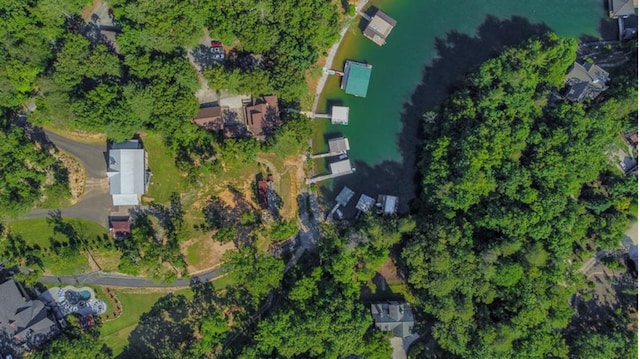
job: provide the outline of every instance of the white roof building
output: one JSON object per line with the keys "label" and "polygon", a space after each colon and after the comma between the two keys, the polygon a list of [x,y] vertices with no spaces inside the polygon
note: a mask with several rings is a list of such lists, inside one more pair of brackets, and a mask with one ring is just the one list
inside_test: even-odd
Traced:
{"label": "white roof building", "polygon": [[348,172],[353,172],[351,164],[349,159],[345,159],[345,160],[338,161],[330,164],[331,174],[336,174]]}
{"label": "white roof building", "polygon": [[340,137],[336,138],[335,138],[328,140],[329,152],[332,153],[346,153],[346,151],[350,150],[350,146],[349,143],[348,138]]}
{"label": "white roof building", "polygon": [[333,106],[332,108],[331,119],[331,123],[334,124],[348,125],[349,115],[349,107],[337,106]]}
{"label": "white roof building", "polygon": [[109,161],[107,173],[109,181],[109,191],[112,196],[114,206],[127,205],[139,205],[140,201],[139,196],[145,193],[145,178],[146,174],[145,155],[144,151],[137,140],[130,140],[123,143],[113,144],[109,152]]}

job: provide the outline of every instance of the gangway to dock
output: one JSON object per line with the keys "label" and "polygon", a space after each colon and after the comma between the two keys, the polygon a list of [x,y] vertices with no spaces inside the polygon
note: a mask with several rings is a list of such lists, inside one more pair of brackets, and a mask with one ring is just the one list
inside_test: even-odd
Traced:
{"label": "gangway to dock", "polygon": [[323,153],[312,155],[309,156],[310,159],[327,158],[326,157],[338,156],[346,153],[346,151],[338,151],[336,152],[331,152]]}
{"label": "gangway to dock", "polygon": [[325,175],[322,175],[311,178],[306,179],[306,184],[311,184],[330,179],[338,178],[339,177],[350,174],[355,173],[355,169],[351,169],[350,171],[341,172],[337,173],[333,173]]}

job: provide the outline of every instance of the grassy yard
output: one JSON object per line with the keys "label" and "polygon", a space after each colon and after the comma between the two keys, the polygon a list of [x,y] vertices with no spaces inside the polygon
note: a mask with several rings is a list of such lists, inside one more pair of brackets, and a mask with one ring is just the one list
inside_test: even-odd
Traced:
{"label": "grassy yard", "polygon": [[134,292],[125,289],[120,290],[114,290],[122,305],[123,311],[122,315],[117,319],[104,323],[101,328],[101,341],[113,349],[114,356],[118,355],[122,352],[128,341],[128,336],[135,328],[142,314],[150,310],[154,303],[166,293],[159,292],[141,293],[140,291]]}
{"label": "grassy yard", "polygon": [[161,203],[169,201],[170,196],[172,192],[182,193],[186,188],[186,180],[182,172],[175,165],[174,157],[173,156],[163,142],[161,136],[153,133],[148,133],[142,137],[143,144],[148,155],[148,166],[152,173],[148,192],[148,196],[155,201]]}
{"label": "grassy yard", "polygon": [[[142,315],[151,309],[158,299],[170,293],[178,295],[183,295],[189,299],[193,299],[193,292],[190,288],[186,288],[177,290],[173,289],[145,289],[123,288],[112,288],[122,305],[122,315],[116,319],[103,323],[100,329],[100,342],[108,345],[113,351],[114,358],[122,353],[129,340],[129,335],[137,326]],[[212,282],[217,290],[233,284],[229,276],[224,276]],[[102,288],[97,287],[96,292],[99,298],[105,300],[110,306],[113,303]],[[111,313],[111,308],[109,308],[107,313]]]}
{"label": "grassy yard", "polygon": [[[21,236],[28,245],[33,246],[38,245],[41,249],[41,257],[46,272],[58,275],[68,275],[77,274],[87,270],[89,264],[87,256],[82,250],[80,255],[71,258],[67,258],[63,260],[55,254],[50,244],[50,237],[59,242],[68,242],[66,235],[59,233],[54,233],[53,226],[48,224],[46,218],[39,218],[37,219],[20,220],[8,223],[10,233]],[[104,240],[104,236],[108,236],[107,230],[100,225],[94,222],[82,219],[72,218],[65,218],[64,221],[71,224],[80,237],[97,244]],[[98,252],[102,251],[102,249],[95,251]]]}

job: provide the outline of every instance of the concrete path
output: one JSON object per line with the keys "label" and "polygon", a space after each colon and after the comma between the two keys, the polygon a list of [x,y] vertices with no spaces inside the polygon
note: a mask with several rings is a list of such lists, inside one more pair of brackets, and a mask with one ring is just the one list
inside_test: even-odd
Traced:
{"label": "concrete path", "polygon": [[[61,209],[62,217],[77,218],[82,218],[96,222],[108,229],[108,216],[112,206],[112,202],[111,197],[108,192],[108,180],[106,176],[106,145],[96,145],[80,143],[50,132],[45,132],[48,139],[59,149],[77,158],[81,163],[85,171],[86,175],[85,191],[74,206],[67,208]],[[50,209],[38,209],[31,212],[22,218],[26,219],[33,218],[43,218],[47,216]]]}
{"label": "concrete path", "polygon": [[93,272],[85,274],[73,276],[43,276],[39,278],[39,282],[50,283],[87,285],[85,284],[103,285],[113,287],[153,288],[186,287],[190,286],[190,281],[209,282],[219,277],[224,274],[224,270],[220,266],[210,270],[194,275],[189,279],[182,278],[178,279],[172,283],[162,283],[154,282],[144,278],[122,275],[111,274],[103,272]]}

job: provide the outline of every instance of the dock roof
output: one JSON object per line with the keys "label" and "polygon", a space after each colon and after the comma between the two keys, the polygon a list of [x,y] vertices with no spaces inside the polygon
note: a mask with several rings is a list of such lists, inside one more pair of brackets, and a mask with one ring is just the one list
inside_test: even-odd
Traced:
{"label": "dock roof", "polygon": [[329,149],[331,153],[344,153],[349,150],[350,150],[350,147],[348,139],[343,137],[339,137],[337,138],[333,138],[328,141]]}
{"label": "dock roof", "polygon": [[339,203],[342,207],[346,206],[353,196],[354,195],[354,191],[349,188],[346,185],[340,192],[335,199],[337,203]]}
{"label": "dock roof", "polygon": [[338,161],[330,164],[331,173],[334,174],[349,172],[352,172],[352,169],[351,164],[349,159],[345,159],[345,160]]}
{"label": "dock roof", "polygon": [[332,108],[331,119],[332,124],[344,124],[344,125],[348,124],[349,114],[349,107],[339,106],[333,106]]}
{"label": "dock roof", "polygon": [[347,59],[345,66],[345,73],[343,77],[342,86],[346,93],[360,97],[366,97],[372,69],[371,65],[348,60]]}
{"label": "dock roof", "polygon": [[375,15],[372,18],[364,32],[364,36],[368,38],[380,46],[384,45],[386,43],[386,39],[396,24],[396,20],[392,18],[380,10],[379,9]]}
{"label": "dock roof", "polygon": [[356,209],[357,209],[363,212],[368,212],[372,208],[375,203],[375,202],[374,198],[370,197],[365,194],[362,194],[359,199],[358,203],[356,205]]}
{"label": "dock roof", "polygon": [[617,19],[619,16],[624,18],[635,14],[635,9],[638,5],[631,0],[608,0],[609,8],[609,16],[614,19]]}

